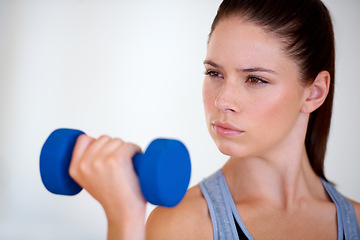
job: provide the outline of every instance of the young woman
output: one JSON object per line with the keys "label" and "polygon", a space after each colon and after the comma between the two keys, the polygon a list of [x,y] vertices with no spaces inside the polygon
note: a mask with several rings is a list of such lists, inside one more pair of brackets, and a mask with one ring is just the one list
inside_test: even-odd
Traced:
{"label": "young woman", "polygon": [[224,0],[213,22],[209,38],[207,55],[204,62],[205,74],[203,97],[207,124],[210,134],[220,151],[230,157],[227,163],[217,172],[189,190],[182,202],[173,209],[157,207],[151,214],[144,228],[145,205],[131,161],[132,156],[140,150],[138,146],[105,136],[95,139],[81,135],[76,145],[70,168],[70,175],[101,203],[105,210],[108,220],[108,239],[317,239],[360,239],[360,204],[344,198],[324,176],[323,165],[330,124],[334,90],[335,62],[333,29],[329,12],[320,0]]}

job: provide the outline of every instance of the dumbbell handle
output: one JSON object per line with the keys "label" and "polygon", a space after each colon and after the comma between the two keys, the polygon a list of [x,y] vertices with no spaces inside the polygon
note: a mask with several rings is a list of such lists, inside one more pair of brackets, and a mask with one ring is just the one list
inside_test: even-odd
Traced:
{"label": "dumbbell handle", "polygon": [[[163,139],[154,139],[149,145],[144,153],[137,153],[133,158],[133,163],[135,171],[138,175],[141,189],[146,200],[152,204],[170,207],[177,205],[183,197],[187,189],[189,183],[191,171],[191,166],[189,154],[185,146],[179,140]],[[40,168],[41,178],[44,185],[49,191],[55,194],[68,195],[75,195],[83,189],[69,176],[69,168],[73,149],[77,139],[80,135],[85,133],[79,130],[69,129],[57,129],[51,133],[43,145],[40,156]]]}

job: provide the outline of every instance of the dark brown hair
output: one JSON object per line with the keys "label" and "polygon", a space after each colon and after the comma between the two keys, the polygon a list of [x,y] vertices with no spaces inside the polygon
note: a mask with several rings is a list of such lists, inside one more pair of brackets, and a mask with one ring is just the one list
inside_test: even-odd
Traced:
{"label": "dark brown hair", "polygon": [[329,93],[324,103],[318,109],[311,113],[306,134],[305,144],[310,163],[316,174],[326,180],[324,173],[324,161],[331,120],[334,91],[335,73],[335,48],[333,27],[329,11],[320,0],[224,0],[220,6],[216,16],[212,24],[210,36],[220,20],[231,17],[238,17],[242,20],[251,22],[259,26],[279,39],[283,44],[285,54],[296,62],[300,70],[300,79],[305,85],[313,83],[316,77],[321,71],[325,70],[329,72],[331,77]]}

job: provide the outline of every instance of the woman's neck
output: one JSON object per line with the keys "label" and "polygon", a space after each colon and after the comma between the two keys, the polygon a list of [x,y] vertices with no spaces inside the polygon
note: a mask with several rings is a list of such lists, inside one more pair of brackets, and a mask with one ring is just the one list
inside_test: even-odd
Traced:
{"label": "woman's neck", "polygon": [[312,198],[326,200],[328,196],[322,185],[320,178],[316,175],[311,166],[307,155],[304,140],[305,136],[301,136],[295,128],[292,133],[289,134],[288,139],[278,146],[265,153],[258,156],[243,158],[235,158],[231,157],[227,163],[222,168],[226,180],[235,203],[245,201],[264,201],[284,209],[289,209],[303,200]]}

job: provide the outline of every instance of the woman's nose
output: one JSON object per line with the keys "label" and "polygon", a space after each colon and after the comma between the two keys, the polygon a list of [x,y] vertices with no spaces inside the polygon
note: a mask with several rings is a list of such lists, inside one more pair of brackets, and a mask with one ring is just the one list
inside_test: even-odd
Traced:
{"label": "woman's nose", "polygon": [[238,101],[238,97],[236,93],[236,87],[231,85],[232,84],[224,83],[215,101],[215,105],[220,111],[227,112],[238,112],[239,110]]}

